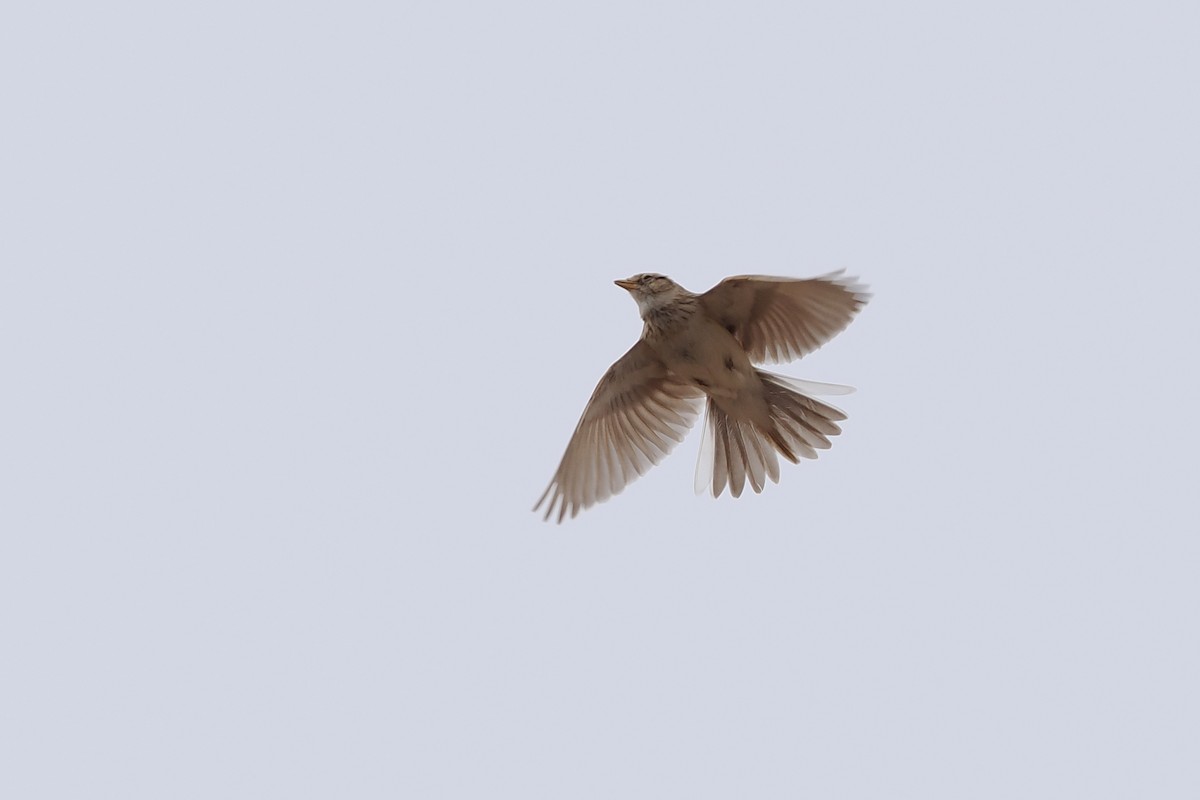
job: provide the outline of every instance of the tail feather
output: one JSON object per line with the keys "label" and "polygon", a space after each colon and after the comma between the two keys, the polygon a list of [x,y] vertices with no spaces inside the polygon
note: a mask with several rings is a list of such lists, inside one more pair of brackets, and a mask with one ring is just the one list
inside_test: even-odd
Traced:
{"label": "tail feather", "polygon": [[710,489],[714,497],[720,496],[728,486],[732,496],[739,497],[747,484],[759,494],[769,480],[777,483],[779,479],[778,453],[795,464],[801,458],[817,458],[817,451],[831,447],[830,438],[842,432],[837,422],[847,419],[845,413],[798,390],[797,386],[818,387],[827,385],[793,381],[762,371],[756,371],[761,380],[769,417],[769,426],[730,417],[709,397],[696,480],[697,493]]}

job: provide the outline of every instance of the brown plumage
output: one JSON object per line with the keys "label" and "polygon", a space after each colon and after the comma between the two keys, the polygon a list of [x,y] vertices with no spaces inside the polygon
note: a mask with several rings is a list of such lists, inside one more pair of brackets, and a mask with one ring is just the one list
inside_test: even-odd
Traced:
{"label": "brown plumage", "polygon": [[709,487],[716,497],[728,486],[733,497],[740,496],[747,482],[760,493],[768,480],[779,482],[778,453],[790,461],[814,457],[841,431],[837,423],[847,417],[839,410],[810,396],[851,392],[850,387],[797,381],[755,369],[753,364],[788,362],[814,351],[846,327],[869,297],[864,286],[837,273],[807,280],[742,275],[726,279],[704,294],[695,295],[662,275],[644,274],[616,282],[636,299],[644,324],[642,338],[608,370],[594,391],[552,481],[533,509],[547,502],[546,520],[556,513],[559,521],[617,493],[665,456],[683,438],[705,404],[707,416],[696,480],[697,492]]}

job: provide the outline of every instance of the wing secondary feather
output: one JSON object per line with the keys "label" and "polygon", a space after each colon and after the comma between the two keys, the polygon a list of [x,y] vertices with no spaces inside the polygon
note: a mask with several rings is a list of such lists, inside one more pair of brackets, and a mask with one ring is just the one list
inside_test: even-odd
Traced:
{"label": "wing secondary feather", "polygon": [[606,372],[593,392],[555,474],[534,510],[547,503],[545,519],[557,514],[558,522],[616,494],[668,454],[684,437],[699,413],[702,393],[693,387],[674,379],[650,346],[640,340]]}

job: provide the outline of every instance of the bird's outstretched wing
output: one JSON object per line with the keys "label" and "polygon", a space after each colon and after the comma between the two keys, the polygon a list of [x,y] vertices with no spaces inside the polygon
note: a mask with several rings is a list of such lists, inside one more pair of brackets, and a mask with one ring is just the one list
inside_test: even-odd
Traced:
{"label": "bird's outstretched wing", "polygon": [[817,349],[844,329],[870,297],[865,286],[837,272],[811,279],[795,279],[764,276],[734,276],[726,279],[698,298],[705,312],[733,333],[754,363],[782,363],[797,359]]}
{"label": "bird's outstretched wing", "polygon": [[601,379],[587,405],[550,485],[534,507],[535,512],[548,499],[545,520],[557,511],[558,522],[618,493],[660,460],[683,438],[699,414],[703,393],[691,386],[674,379],[650,346],[640,341],[613,364]]}

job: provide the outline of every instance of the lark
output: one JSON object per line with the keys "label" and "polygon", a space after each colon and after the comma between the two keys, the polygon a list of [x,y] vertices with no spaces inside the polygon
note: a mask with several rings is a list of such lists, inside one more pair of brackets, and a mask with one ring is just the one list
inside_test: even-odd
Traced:
{"label": "lark", "polygon": [[747,484],[757,493],[779,478],[779,454],[794,464],[830,447],[847,415],[813,396],[852,393],[852,387],[792,379],[755,368],[756,364],[789,362],[814,351],[845,329],[870,297],[863,284],[838,272],[806,280],[755,275],[730,277],[703,294],[694,294],[660,274],[641,274],[614,282],[633,296],[644,324],[640,340],[608,369],[593,392],[553,478],[533,510],[546,504],[545,520],[556,514],[558,522],[618,493],[668,454],[684,437],[704,407],[706,415],[695,485],[698,494],[708,489],[718,498],[728,486],[732,497],[739,497]]}

